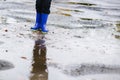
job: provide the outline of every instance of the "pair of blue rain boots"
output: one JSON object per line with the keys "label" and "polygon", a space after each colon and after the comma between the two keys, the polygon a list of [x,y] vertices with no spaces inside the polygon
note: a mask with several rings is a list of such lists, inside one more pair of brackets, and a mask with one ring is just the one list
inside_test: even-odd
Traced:
{"label": "pair of blue rain boots", "polygon": [[31,30],[36,30],[34,31],[39,30],[40,30],[44,33],[47,33],[48,31],[46,28],[47,18],[48,20],[48,14],[41,13],[37,13],[36,16],[36,22],[34,27],[31,27]]}

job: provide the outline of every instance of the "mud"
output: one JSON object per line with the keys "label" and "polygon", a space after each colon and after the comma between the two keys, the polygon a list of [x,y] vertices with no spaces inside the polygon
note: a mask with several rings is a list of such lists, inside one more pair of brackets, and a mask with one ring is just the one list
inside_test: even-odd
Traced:
{"label": "mud", "polygon": [[66,70],[64,70],[64,74],[65,73],[69,75],[75,76],[86,75],[100,74],[107,74],[105,73],[110,74],[116,74],[114,73],[119,74],[120,74],[120,67],[118,66],[102,65],[104,64],[99,65],[101,64],[82,64],[80,65],[75,65],[71,66],[71,65],[66,68]]}

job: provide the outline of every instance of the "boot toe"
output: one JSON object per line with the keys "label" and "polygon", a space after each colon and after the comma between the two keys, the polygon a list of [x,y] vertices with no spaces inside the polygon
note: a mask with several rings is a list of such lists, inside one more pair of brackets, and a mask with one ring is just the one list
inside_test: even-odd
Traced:
{"label": "boot toe", "polygon": [[31,30],[38,30],[40,29],[36,28],[31,27]]}
{"label": "boot toe", "polygon": [[42,30],[42,33],[48,33],[48,30]]}

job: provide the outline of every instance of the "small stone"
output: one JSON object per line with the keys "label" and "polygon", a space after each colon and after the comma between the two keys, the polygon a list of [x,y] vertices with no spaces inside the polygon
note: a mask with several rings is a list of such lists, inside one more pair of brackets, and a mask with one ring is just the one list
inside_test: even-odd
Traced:
{"label": "small stone", "polygon": [[8,52],[8,50],[5,50],[5,52]]}
{"label": "small stone", "polygon": [[26,27],[28,25],[23,25]]}
{"label": "small stone", "polygon": [[20,57],[23,59],[28,59],[25,57]]}
{"label": "small stone", "polygon": [[8,32],[7,28],[6,30],[5,28],[5,32]]}

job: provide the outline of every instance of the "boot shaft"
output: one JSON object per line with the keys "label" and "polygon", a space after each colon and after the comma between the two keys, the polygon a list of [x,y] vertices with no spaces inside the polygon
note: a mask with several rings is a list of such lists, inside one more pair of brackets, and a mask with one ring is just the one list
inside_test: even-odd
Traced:
{"label": "boot shaft", "polygon": [[40,13],[36,13],[36,23],[41,23],[42,18],[41,20],[42,17],[42,14]]}
{"label": "boot shaft", "polygon": [[41,13],[43,14],[40,15],[42,15],[41,28],[42,32],[46,32],[45,33],[49,31],[46,29],[47,19],[48,21],[48,14]]}
{"label": "boot shaft", "polygon": [[41,27],[42,16],[41,13],[36,13],[36,21],[34,26],[30,28],[33,30],[39,30]]}

